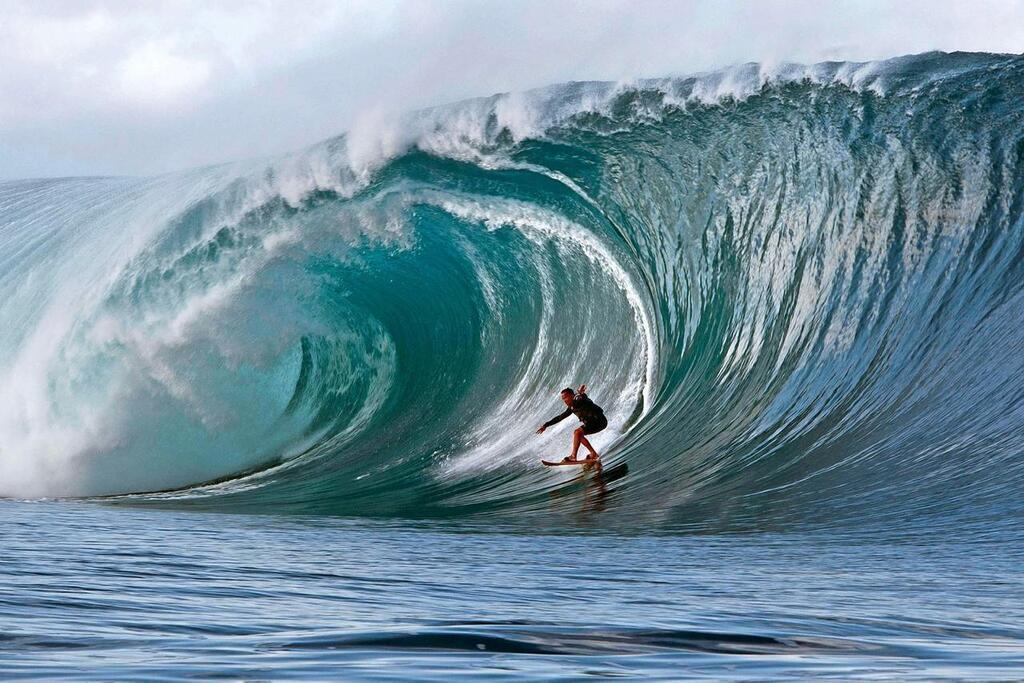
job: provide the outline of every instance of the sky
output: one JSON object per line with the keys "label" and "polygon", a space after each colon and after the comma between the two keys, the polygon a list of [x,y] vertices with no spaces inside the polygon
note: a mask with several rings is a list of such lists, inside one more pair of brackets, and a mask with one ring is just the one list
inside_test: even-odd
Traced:
{"label": "sky", "polygon": [[0,0],[0,179],[78,175],[148,175],[201,165],[286,153],[343,132],[363,119],[468,98],[574,80],[627,81],[634,78],[681,75],[742,62],[869,60],[933,50],[1020,53],[1024,48],[1024,0],[921,1],[691,0],[352,0],[226,1]]}

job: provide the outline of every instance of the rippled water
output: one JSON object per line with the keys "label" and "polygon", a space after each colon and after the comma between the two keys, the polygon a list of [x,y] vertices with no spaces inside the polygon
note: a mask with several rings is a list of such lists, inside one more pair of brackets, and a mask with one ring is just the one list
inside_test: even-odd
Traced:
{"label": "rippled water", "polygon": [[[877,62],[737,67],[690,77],[614,83],[571,83],[457,103],[349,132],[288,156],[143,178],[35,179],[0,183],[0,672],[93,678],[264,677],[694,676],[750,678],[809,675],[1021,678],[1021,575],[1024,463],[1024,56],[932,53]],[[538,465],[569,450],[567,422],[538,436],[536,426],[561,410],[557,390],[585,382],[610,425],[592,440],[605,456],[601,476]]]}
{"label": "rippled water", "polygon": [[0,671],[3,675],[66,676],[99,680],[203,676],[256,679],[289,677],[334,678],[572,677],[751,678],[788,676],[1017,678],[1024,670],[1024,539],[1016,525],[984,525],[940,538],[923,531],[650,535],[558,533],[540,535],[468,525],[112,509],[88,504],[4,502],[0,580]]}

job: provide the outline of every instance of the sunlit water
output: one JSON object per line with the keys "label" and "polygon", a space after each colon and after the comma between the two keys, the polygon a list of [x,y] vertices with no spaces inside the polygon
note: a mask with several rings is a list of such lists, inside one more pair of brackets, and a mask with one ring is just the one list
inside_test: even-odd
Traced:
{"label": "sunlit water", "polygon": [[0,574],[0,671],[3,675],[64,676],[99,680],[207,676],[254,679],[293,677],[435,678],[611,676],[741,678],[789,676],[906,676],[1010,679],[1024,673],[1024,544],[1017,528],[967,529],[962,537],[937,538],[918,533],[752,533],[695,535],[543,534],[459,525],[116,509],[86,504],[4,502]]}

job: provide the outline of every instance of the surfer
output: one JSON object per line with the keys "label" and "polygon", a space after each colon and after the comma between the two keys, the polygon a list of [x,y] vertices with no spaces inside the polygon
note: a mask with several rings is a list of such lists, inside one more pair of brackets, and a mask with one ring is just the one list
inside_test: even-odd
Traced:
{"label": "surfer", "polygon": [[560,392],[561,398],[567,407],[565,411],[546,422],[537,431],[538,435],[542,433],[549,427],[561,421],[571,414],[575,414],[583,424],[574,430],[572,453],[561,462],[573,462],[578,460],[577,454],[581,443],[590,452],[590,456],[584,460],[598,460],[600,456],[585,436],[599,432],[607,427],[607,420],[602,409],[593,402],[586,394],[586,385],[582,384],[576,393],[569,386]]}

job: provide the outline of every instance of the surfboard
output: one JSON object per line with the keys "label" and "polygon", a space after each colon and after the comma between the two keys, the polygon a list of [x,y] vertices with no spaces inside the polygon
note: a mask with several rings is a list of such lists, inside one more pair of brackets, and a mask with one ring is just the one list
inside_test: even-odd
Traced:
{"label": "surfboard", "polygon": [[541,460],[542,464],[549,467],[560,466],[591,465],[598,463],[599,459],[588,458],[590,459],[581,459],[573,461],[553,461]]}

